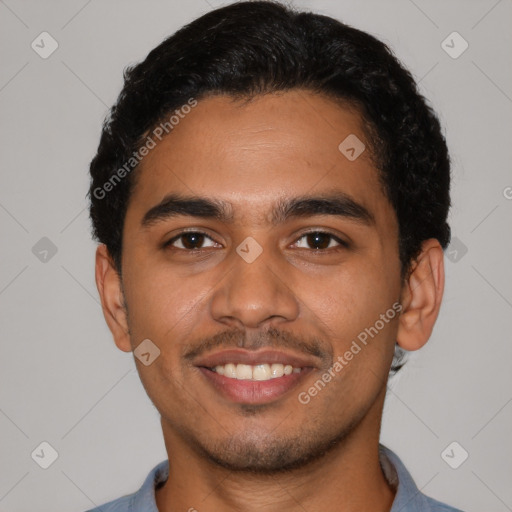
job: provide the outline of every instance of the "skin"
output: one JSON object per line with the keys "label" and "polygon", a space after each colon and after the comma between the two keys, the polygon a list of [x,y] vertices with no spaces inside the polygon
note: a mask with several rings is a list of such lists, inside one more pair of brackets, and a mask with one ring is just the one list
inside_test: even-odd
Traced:
{"label": "skin", "polygon": [[[299,90],[257,97],[246,105],[223,95],[204,99],[144,158],[127,212],[123,233],[122,282],[104,245],[97,247],[96,278],[105,316],[118,348],[128,353],[149,337],[160,349],[160,356],[148,367],[135,359],[143,386],[159,411],[170,467],[169,481],[155,494],[160,512],[195,509],[199,511],[389,511],[395,494],[383,476],[378,459],[378,441],[387,380],[396,340],[404,350],[417,350],[427,342],[438,314],[444,286],[443,251],[437,240],[426,240],[407,280],[401,281],[396,214],[383,192],[369,149],[351,163],[337,148],[350,133],[365,141],[359,113],[309,91]],[[318,364],[296,388],[271,403],[253,407],[233,402],[218,393],[184,354],[213,340],[221,340],[216,349],[242,346],[249,350],[261,345],[278,346],[302,355],[306,345],[319,350]],[[354,218],[315,214],[272,225],[270,213],[276,201],[306,195],[320,196],[335,191],[343,192],[370,211],[376,222],[368,224]],[[230,222],[180,215],[141,227],[143,215],[171,192],[222,200],[231,203],[233,217]],[[372,325],[398,300],[404,308],[307,404],[300,403],[296,396],[311,387],[364,329]],[[185,229],[202,231],[209,235],[195,244],[203,249],[185,249],[183,238],[168,247],[163,245]],[[235,250],[250,235],[262,248],[261,256],[249,264]],[[328,238],[324,249],[319,249],[303,235],[308,231],[327,232],[350,243],[347,248]],[[286,472],[278,469],[286,464],[297,467]]]}

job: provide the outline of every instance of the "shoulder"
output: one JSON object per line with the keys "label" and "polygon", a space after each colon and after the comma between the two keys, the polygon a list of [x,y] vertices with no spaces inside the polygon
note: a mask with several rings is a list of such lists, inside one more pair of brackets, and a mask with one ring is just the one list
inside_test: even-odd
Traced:
{"label": "shoulder", "polygon": [[379,452],[381,467],[387,480],[396,491],[395,498],[390,512],[463,512],[458,509],[436,500],[422,493],[417,487],[412,477],[397,454],[383,445],[379,445]]}
{"label": "shoulder", "polygon": [[155,493],[156,486],[166,481],[168,477],[168,460],[164,460],[152,469],[145,480],[142,486],[137,492],[124,496],[101,505],[85,512],[158,512],[156,504]]}

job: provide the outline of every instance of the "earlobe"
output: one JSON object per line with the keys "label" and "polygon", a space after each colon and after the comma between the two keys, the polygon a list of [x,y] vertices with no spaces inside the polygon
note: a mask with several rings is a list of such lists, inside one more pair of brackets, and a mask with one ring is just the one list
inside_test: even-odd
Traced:
{"label": "earlobe", "polygon": [[437,239],[430,239],[423,242],[421,252],[414,262],[412,270],[402,290],[402,300],[403,310],[399,320],[399,324],[397,336],[397,342],[401,348],[410,351],[418,350],[428,341],[439,313],[444,289],[444,252]]}
{"label": "earlobe", "polygon": [[104,244],[100,244],[96,251],[95,276],[97,288],[100,296],[104,316],[116,344],[119,349],[129,353],[132,349],[130,341],[126,310],[125,306],[120,277],[114,265],[107,248]]}

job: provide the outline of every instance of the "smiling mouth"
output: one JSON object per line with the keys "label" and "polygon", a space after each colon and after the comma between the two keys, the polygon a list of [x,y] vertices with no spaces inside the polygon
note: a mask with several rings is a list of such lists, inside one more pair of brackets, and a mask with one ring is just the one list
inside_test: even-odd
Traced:
{"label": "smiling mouth", "polygon": [[266,381],[282,377],[288,375],[300,373],[303,369],[300,367],[294,367],[288,364],[274,363],[266,363],[254,365],[244,364],[227,363],[227,364],[215,366],[214,368],[209,369],[220,375],[230,379],[257,381]]}
{"label": "smiling mouth", "polygon": [[204,378],[204,382],[209,388],[228,402],[242,404],[266,404],[290,397],[291,392],[307,379],[311,372],[321,367],[321,359],[310,354],[303,354],[266,348],[262,350],[252,351],[237,348],[224,350],[197,357],[192,363],[200,372]]}
{"label": "smiling mouth", "polygon": [[[313,371],[313,367],[294,368],[290,365],[274,364],[262,364],[252,365],[228,363],[211,368],[199,367],[201,373],[213,390],[232,403],[243,404],[261,405],[275,402],[286,397]],[[218,368],[222,368],[220,372],[227,370],[234,372],[229,375],[219,373]],[[275,374],[271,374],[273,365]]]}

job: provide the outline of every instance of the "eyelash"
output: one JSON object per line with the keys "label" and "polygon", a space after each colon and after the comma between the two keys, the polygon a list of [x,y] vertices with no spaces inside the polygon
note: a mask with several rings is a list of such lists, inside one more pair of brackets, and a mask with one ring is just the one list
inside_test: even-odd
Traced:
{"label": "eyelash", "polygon": [[[294,243],[295,245],[300,240],[310,235],[315,234],[325,235],[331,239],[329,243],[333,240],[337,242],[339,246],[334,248],[330,247],[323,249],[308,249],[314,252],[325,252],[329,250],[338,250],[341,248],[349,248],[349,244],[335,235],[327,231],[317,230],[313,230],[308,232],[303,233]],[[183,231],[175,236],[164,244],[164,248],[170,247],[174,249],[191,253],[193,252],[198,253],[205,249],[200,248],[196,249],[189,249],[172,247],[174,243],[185,235],[188,234],[202,235],[214,242],[217,243],[213,238],[203,231]]]}

